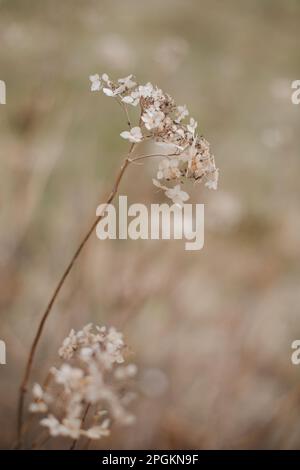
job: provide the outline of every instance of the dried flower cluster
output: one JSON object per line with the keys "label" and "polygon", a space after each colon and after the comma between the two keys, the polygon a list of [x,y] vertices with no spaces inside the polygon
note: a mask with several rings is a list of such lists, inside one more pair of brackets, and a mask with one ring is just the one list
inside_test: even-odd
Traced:
{"label": "dried flower cluster", "polygon": [[[29,408],[32,413],[48,413],[47,417],[41,419],[40,424],[47,427],[51,436],[67,436],[77,440],[80,436],[85,436],[90,439],[99,439],[110,434],[110,422],[114,420],[120,424],[129,425],[134,421],[134,416],[128,412],[127,406],[135,394],[128,390],[124,393],[124,386],[135,376],[137,369],[134,364],[123,365],[125,346],[122,334],[113,328],[100,327],[89,324],[77,333],[72,329],[59,350],[59,355],[64,361],[59,368],[51,367],[45,386],[41,387],[38,383],[33,386],[33,400]],[[86,427],[87,409],[90,409],[90,425]]]}
{"label": "dried flower cluster", "polygon": [[[184,123],[185,118],[190,114],[186,106],[177,106],[172,97],[150,83],[143,85],[138,85],[132,74],[115,82],[111,80],[106,73],[100,76],[96,74],[90,76],[92,92],[101,90],[108,96],[116,98],[125,108],[127,113],[127,105],[140,106],[140,120],[139,125],[121,133],[121,137],[135,144],[150,140],[163,146],[162,159],[159,164],[156,179],[152,180],[156,186],[164,190],[166,195],[176,204],[182,205],[190,196],[181,189],[181,184],[187,179],[195,181],[204,180],[207,187],[211,189],[217,189],[218,177],[218,170],[215,165],[214,157],[211,153],[209,143],[201,136],[196,133],[197,122],[191,117],[188,123]],[[174,187],[166,187],[165,182],[175,182]],[[163,151],[167,152],[166,156]]]}

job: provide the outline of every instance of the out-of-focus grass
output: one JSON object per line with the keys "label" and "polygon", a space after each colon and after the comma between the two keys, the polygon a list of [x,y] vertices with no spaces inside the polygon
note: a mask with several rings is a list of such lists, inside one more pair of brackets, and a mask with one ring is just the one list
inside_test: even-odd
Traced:
{"label": "out-of-focus grass", "polygon": [[[13,436],[17,390],[26,355],[40,315],[58,278],[85,230],[128,148],[118,135],[126,126],[118,105],[102,95],[89,93],[89,74],[106,71],[117,78],[133,72],[141,82],[150,80],[170,92],[179,103],[186,103],[213,148],[221,175],[219,193],[213,194],[198,186],[193,191],[194,200],[206,202],[206,240],[203,252],[187,253],[180,244],[169,242],[101,242],[94,237],[82,255],[56,305],[37,358],[34,374],[37,381],[47,366],[55,362],[58,345],[71,328],[93,321],[123,327],[141,370],[136,426],[128,430],[116,430],[111,439],[101,442],[102,447],[201,447],[299,447],[299,370],[290,364],[290,343],[299,336],[299,159],[299,107],[290,104],[290,82],[298,77],[300,3],[296,1],[198,1],[180,0],[148,3],[137,1],[0,1],[0,78],[7,82],[7,105],[0,108],[1,150],[0,195],[1,221],[0,269],[1,335],[8,345],[8,365],[1,368],[1,447],[7,447]],[[150,181],[155,167],[150,164],[129,169],[120,189],[133,201],[160,201]],[[52,446],[64,446],[64,442],[54,442]]]}

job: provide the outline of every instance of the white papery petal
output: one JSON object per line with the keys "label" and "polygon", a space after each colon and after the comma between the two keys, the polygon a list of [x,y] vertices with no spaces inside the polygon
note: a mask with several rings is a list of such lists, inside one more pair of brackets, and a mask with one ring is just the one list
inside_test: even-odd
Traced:
{"label": "white papery petal", "polygon": [[114,96],[114,92],[109,88],[103,88],[103,93],[106,95],[111,97]]}
{"label": "white papery petal", "polygon": [[120,136],[125,139],[129,139],[131,136],[130,132],[126,131],[124,131],[120,133]]}

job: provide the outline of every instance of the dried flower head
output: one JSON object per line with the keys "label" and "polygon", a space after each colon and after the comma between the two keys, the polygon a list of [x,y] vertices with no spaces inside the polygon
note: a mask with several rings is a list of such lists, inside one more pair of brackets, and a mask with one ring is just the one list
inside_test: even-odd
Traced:
{"label": "dried flower head", "polygon": [[[42,388],[38,383],[33,386],[33,400],[28,409],[34,413],[48,413],[47,417],[41,419],[40,424],[47,427],[51,436],[65,436],[76,439],[84,435],[90,439],[99,439],[110,434],[110,425],[113,420],[121,424],[131,424],[134,420],[133,415],[127,411],[126,406],[132,396],[132,392],[123,387],[136,375],[137,369],[134,364],[122,365],[124,360],[125,345],[122,334],[113,328],[100,327],[89,324],[79,331],[71,330],[70,334],[65,338],[59,350],[59,356],[65,361],[58,367],[52,367],[46,385]],[[89,410],[89,426],[86,425],[88,408]]]}
{"label": "dried flower head", "polygon": [[[201,136],[196,133],[197,123],[191,116],[188,123],[184,122],[189,113],[186,106],[177,105],[172,97],[150,83],[139,85],[132,75],[120,79],[115,82],[110,79],[107,74],[100,75],[96,74],[89,77],[92,82],[91,91],[103,90],[106,95],[116,98],[125,109],[128,115],[127,105],[140,106],[140,120],[139,125],[121,133],[121,137],[135,144],[150,140],[163,146],[168,155],[161,154],[163,159],[158,165],[157,179],[153,180],[154,184],[165,191],[166,195],[176,204],[182,205],[189,197],[187,193],[181,190],[181,186],[186,180],[199,181],[205,181],[205,185],[210,189],[217,189],[219,171],[215,165],[214,157],[211,153],[209,143]],[[169,187],[162,183],[174,182],[174,187]]]}

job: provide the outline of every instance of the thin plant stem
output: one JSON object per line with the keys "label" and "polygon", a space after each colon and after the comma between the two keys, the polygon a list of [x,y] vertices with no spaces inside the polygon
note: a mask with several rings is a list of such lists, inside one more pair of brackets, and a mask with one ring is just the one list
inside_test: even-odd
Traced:
{"label": "thin plant stem", "polygon": [[[81,427],[82,427],[84,423],[90,408],[91,405],[92,404],[88,403],[82,417],[81,422]],[[74,450],[79,439],[77,438],[78,439],[74,439],[71,445],[69,450]]]}
{"label": "thin plant stem", "polygon": [[92,442],[93,441],[89,438],[86,443],[84,447],[83,446],[83,450],[88,450]]}
{"label": "thin plant stem", "polygon": [[136,157],[132,158],[129,158],[130,162],[132,163],[145,159],[159,157],[169,158],[170,157],[176,156],[176,154],[146,154],[144,155],[140,155]]}
{"label": "thin plant stem", "polygon": [[[21,447],[21,441],[23,421],[24,403],[28,384],[37,347],[40,339],[47,319],[51,311],[53,305],[61,289],[65,282],[77,259],[96,227],[98,223],[102,218],[105,211],[105,207],[102,212],[94,221],[81,242],[59,281],[41,318],[38,328],[31,346],[25,369],[24,375],[19,390],[18,410],[17,421],[17,447]],[[112,189],[105,203],[106,206],[111,203],[117,193],[122,178],[130,162],[129,156],[132,154],[136,144],[132,143],[127,157],[124,161],[118,173]]]}
{"label": "thin plant stem", "polygon": [[32,450],[40,448],[45,444],[46,444],[51,437],[51,435],[43,433],[41,437],[34,442],[32,443],[31,450]]}
{"label": "thin plant stem", "polygon": [[128,125],[130,129],[131,127],[131,122],[129,114],[127,107],[122,101],[117,98],[119,97],[116,97],[116,102],[120,105],[124,112],[126,117],[127,125]]}

